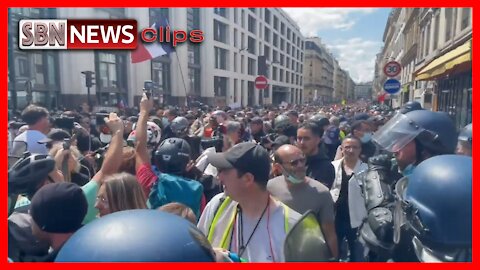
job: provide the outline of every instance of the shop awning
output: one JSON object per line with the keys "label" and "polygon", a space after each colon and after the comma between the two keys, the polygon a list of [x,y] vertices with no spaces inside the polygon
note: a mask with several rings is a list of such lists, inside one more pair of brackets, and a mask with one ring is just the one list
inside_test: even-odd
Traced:
{"label": "shop awning", "polygon": [[439,57],[431,62],[420,70],[416,72],[415,77],[416,80],[429,80],[439,76],[451,70],[455,67],[459,65],[464,63],[471,62],[471,52],[472,38],[462,45],[447,53]]}

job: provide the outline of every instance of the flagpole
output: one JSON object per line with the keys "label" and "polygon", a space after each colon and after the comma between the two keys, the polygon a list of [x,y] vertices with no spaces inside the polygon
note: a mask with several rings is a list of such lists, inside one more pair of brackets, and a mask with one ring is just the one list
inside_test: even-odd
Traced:
{"label": "flagpole", "polygon": [[175,49],[175,53],[177,58],[178,66],[180,70],[180,73],[181,75],[184,88],[185,96],[187,106],[187,108],[189,104],[187,95],[187,91],[185,82],[183,73],[181,65],[177,51]]}
{"label": "flagpole", "polygon": [[[187,106],[188,108],[188,102],[187,91],[184,77],[182,68],[178,54],[176,48],[174,51],[177,58],[178,66],[180,70],[180,73],[182,78],[183,86],[184,86],[185,98]],[[170,24],[169,23],[168,18],[165,18],[165,21],[168,27],[171,28]]]}

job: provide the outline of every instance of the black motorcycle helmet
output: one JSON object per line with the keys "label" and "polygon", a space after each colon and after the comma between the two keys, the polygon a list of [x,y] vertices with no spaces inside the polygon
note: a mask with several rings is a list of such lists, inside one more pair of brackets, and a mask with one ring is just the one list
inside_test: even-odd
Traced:
{"label": "black motorcycle helmet", "polygon": [[190,160],[191,151],[190,146],[186,140],[179,138],[168,138],[161,142],[154,154],[154,160],[155,164],[161,172],[171,174],[182,175],[185,171],[186,166]]}
{"label": "black motorcycle helmet", "polygon": [[57,256],[54,262],[215,262],[215,254],[206,237],[195,226],[185,219],[170,213],[152,210],[137,209],[113,213],[89,223],[73,234],[63,246]]}
{"label": "black motorcycle helmet", "polygon": [[33,154],[26,152],[23,157],[16,162],[8,171],[8,194],[25,195],[30,198],[33,196],[42,183],[47,179],[49,174],[55,169],[55,160],[48,155],[37,154]]}
{"label": "black motorcycle helmet", "polygon": [[172,131],[175,135],[177,137],[182,137],[188,134],[189,122],[187,118],[178,116],[180,117],[176,117],[171,123],[170,126]]}

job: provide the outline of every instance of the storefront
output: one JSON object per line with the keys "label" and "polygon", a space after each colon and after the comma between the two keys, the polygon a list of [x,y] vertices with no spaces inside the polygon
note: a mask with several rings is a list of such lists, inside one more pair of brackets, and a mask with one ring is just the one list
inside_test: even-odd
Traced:
{"label": "storefront", "polygon": [[452,50],[440,56],[428,64],[423,68],[416,72],[415,77],[417,81],[429,81],[429,83],[436,83],[434,91],[436,99],[433,102],[433,108],[434,110],[447,112],[455,122],[457,129],[461,128],[467,124],[472,122],[472,69],[471,65],[472,41],[470,38],[469,40]]}

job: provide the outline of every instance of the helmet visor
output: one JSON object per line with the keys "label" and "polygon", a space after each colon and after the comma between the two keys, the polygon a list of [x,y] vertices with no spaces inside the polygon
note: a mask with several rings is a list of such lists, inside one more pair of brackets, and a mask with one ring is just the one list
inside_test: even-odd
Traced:
{"label": "helmet visor", "polygon": [[404,147],[420,134],[424,129],[420,127],[414,122],[405,115],[401,114],[397,114],[383,126],[373,135],[372,140],[377,144],[383,149],[390,152],[396,152],[400,150]]}

